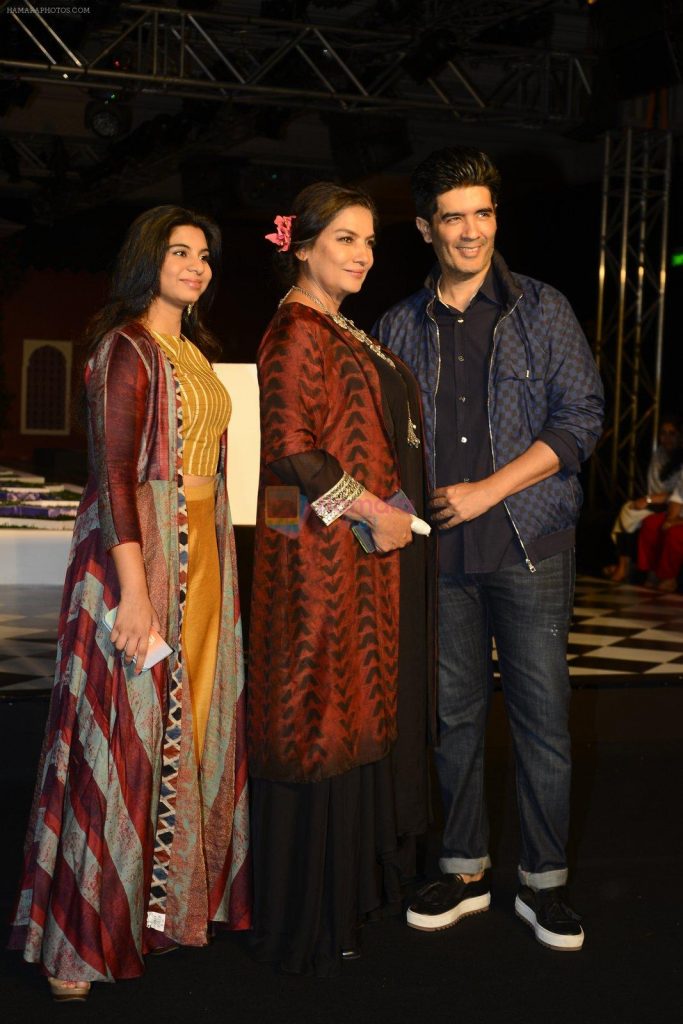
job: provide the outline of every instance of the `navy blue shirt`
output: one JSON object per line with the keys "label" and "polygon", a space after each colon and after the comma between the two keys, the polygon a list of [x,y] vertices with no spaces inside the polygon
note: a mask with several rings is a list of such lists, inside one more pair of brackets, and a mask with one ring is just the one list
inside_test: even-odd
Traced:
{"label": "navy blue shirt", "polygon": [[[465,311],[460,311],[436,299],[434,313],[438,328],[441,364],[436,400],[436,487],[484,479],[494,471],[487,410],[489,366],[495,326],[503,311],[503,296],[492,265],[482,285]],[[524,560],[524,553],[503,503],[499,503],[487,512],[473,520],[439,532],[439,568],[441,573],[456,574],[494,571]],[[562,466],[575,473],[579,467],[578,444],[569,430],[545,428],[538,437],[556,453]],[[537,541],[535,559],[540,560],[555,554],[566,546],[566,537],[551,536]]]}
{"label": "navy blue shirt", "polygon": [[[476,482],[490,475],[494,470],[490,443],[487,404],[489,365],[494,328],[502,312],[503,303],[497,289],[493,267],[464,312],[446,305],[437,298],[434,309],[439,335],[441,365],[436,401],[436,487],[463,482]],[[501,502],[476,519],[439,532],[439,564],[441,573],[456,574],[493,571],[523,560],[523,552],[504,506]]]}

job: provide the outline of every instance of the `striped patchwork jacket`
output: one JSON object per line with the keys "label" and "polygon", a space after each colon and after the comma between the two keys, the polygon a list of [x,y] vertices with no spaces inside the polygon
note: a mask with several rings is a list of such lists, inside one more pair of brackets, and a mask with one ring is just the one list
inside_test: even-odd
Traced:
{"label": "striped patchwork jacket", "polygon": [[[489,369],[487,401],[490,443],[494,468],[499,469],[523,453],[545,431],[567,431],[576,442],[578,458],[573,465],[564,464],[556,474],[509,497],[504,504],[523,547],[528,567],[533,571],[533,562],[567,538],[558,535],[573,532],[583,498],[577,475],[580,463],[590,456],[601,433],[603,409],[603,390],[596,364],[580,326],[566,298],[553,287],[530,278],[511,273],[501,256],[494,252],[494,270],[505,297],[504,307],[494,330]],[[409,365],[418,379],[422,398],[427,463],[431,487],[435,479],[436,398],[440,371],[440,344],[438,327],[433,314],[438,267],[420,290],[387,311],[374,327],[375,336]]]}

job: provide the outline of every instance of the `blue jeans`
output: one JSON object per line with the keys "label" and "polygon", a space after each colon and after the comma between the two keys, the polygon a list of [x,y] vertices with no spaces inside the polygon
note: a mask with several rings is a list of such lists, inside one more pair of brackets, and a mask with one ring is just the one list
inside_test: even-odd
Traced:
{"label": "blue jeans", "polygon": [[571,762],[568,710],[570,689],[566,654],[575,578],[574,551],[568,550],[539,562],[533,574],[521,563],[493,572],[458,576],[442,575],[439,581],[439,699],[440,743],[435,753],[444,806],[445,822],[440,868],[443,872],[475,874],[489,865],[489,831],[484,792],[484,738],[492,683],[491,636],[495,637],[504,698],[511,731],[516,765],[516,786],[521,832],[519,875],[523,884],[539,889],[565,884],[567,876],[565,848],[568,834]]}

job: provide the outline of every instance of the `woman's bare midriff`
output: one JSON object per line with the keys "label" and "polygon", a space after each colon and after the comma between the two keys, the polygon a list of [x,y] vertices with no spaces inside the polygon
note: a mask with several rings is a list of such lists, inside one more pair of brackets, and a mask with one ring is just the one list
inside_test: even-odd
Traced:
{"label": "woman's bare midriff", "polygon": [[194,487],[203,485],[215,481],[216,477],[215,475],[211,475],[205,476],[201,475],[185,474],[183,479],[185,487]]}

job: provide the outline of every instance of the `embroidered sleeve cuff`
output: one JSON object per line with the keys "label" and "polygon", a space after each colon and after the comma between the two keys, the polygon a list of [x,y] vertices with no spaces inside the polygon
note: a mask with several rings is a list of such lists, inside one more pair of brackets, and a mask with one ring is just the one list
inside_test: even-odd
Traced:
{"label": "embroidered sleeve cuff", "polygon": [[321,518],[325,525],[329,525],[343,515],[344,513],[363,492],[364,487],[351,476],[345,472],[335,485],[317,499],[310,504],[317,515]]}

